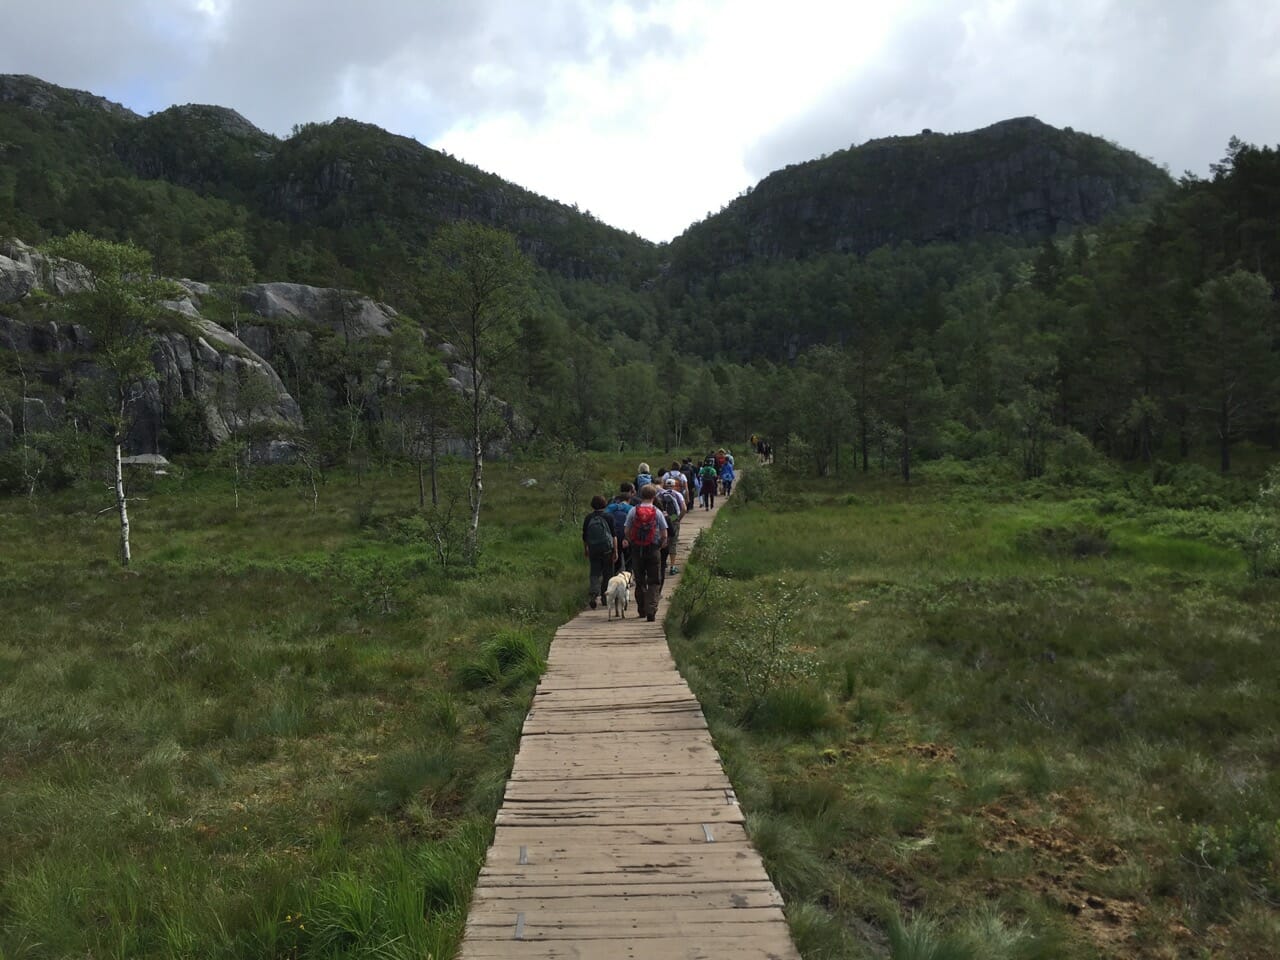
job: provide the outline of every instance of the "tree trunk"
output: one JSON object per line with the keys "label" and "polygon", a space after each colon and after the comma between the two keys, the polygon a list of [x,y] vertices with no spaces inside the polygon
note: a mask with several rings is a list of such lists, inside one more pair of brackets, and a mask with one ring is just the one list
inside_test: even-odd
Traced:
{"label": "tree trunk", "polygon": [[130,525],[127,508],[127,500],[124,486],[121,441],[118,436],[114,448],[114,475],[117,506],[120,522],[120,537],[121,559],[122,566],[128,567],[131,560],[130,535]]}
{"label": "tree trunk", "polygon": [[1225,475],[1229,473],[1231,462],[1230,437],[1230,412],[1228,402],[1224,399],[1221,404],[1219,425],[1220,451],[1220,472]]}
{"label": "tree trunk", "polygon": [[910,422],[909,420],[904,423],[903,435],[902,458],[901,468],[904,482],[910,483],[911,459],[911,441]]}
{"label": "tree trunk", "polygon": [[473,417],[473,471],[470,494],[471,522],[467,537],[467,561],[474,564],[478,551],[478,530],[483,492],[483,441],[481,433],[481,388],[477,369],[473,363],[472,368]]}
{"label": "tree trunk", "polygon": [[438,506],[439,501],[438,494],[437,469],[438,462],[437,449],[437,435],[433,432],[430,441],[430,473],[431,499],[433,506]]}
{"label": "tree trunk", "polygon": [[419,454],[416,459],[419,500],[419,509],[425,508],[425,494],[423,462],[423,457]]}
{"label": "tree trunk", "polygon": [[868,426],[865,416],[860,416],[860,441],[862,460],[862,472],[866,474],[869,470],[869,449]]}

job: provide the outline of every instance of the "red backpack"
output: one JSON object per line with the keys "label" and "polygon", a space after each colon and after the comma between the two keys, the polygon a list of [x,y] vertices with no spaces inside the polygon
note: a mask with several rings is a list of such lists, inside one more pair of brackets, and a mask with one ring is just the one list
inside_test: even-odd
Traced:
{"label": "red backpack", "polygon": [[657,519],[658,513],[656,508],[651,504],[643,504],[635,508],[630,540],[633,545],[642,547],[656,545],[659,541],[659,531]]}

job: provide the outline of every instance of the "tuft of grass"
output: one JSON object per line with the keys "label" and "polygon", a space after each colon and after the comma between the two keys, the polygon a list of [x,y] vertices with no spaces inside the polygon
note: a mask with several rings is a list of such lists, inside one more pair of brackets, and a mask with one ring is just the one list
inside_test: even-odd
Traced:
{"label": "tuft of grass", "polygon": [[807,736],[832,726],[835,719],[825,692],[811,685],[799,684],[791,684],[765,691],[746,720],[749,729],[762,733],[784,736]]}

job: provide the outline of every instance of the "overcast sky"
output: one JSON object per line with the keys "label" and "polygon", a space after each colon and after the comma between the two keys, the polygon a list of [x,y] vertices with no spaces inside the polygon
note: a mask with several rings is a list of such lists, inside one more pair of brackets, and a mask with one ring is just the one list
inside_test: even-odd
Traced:
{"label": "overcast sky", "polygon": [[266,130],[286,136],[295,123],[349,116],[404,134],[653,240],[667,240],[781,166],[876,137],[920,131],[959,132],[1023,114],[1103,136],[1169,167],[1204,174],[1233,134],[1258,144],[1280,144],[1280,2],[1274,0],[577,0],[42,0],[6,6],[0,38],[0,72],[26,73],[107,96],[143,113],[186,102],[229,105]]}

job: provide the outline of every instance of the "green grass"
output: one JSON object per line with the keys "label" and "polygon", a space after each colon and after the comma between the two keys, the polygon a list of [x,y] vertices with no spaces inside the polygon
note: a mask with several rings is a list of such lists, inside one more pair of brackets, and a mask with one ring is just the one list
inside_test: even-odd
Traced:
{"label": "green grass", "polygon": [[[1280,659],[1280,583],[1250,579],[1238,545],[1246,508],[1233,499],[1191,509],[1167,491],[1159,497],[1095,490],[1089,496],[1036,484],[970,482],[950,463],[944,476],[906,487],[874,477],[850,481],[775,480],[770,497],[732,506],[718,521],[717,604],[737,616],[701,616],[670,636],[679,661],[704,705],[767,865],[788,899],[788,916],[805,957],[1270,957],[1280,955],[1280,741]],[[790,653],[813,662],[813,680],[779,683],[750,711],[743,711],[741,665],[722,655],[745,615],[768,611],[779,581],[802,596],[790,627]]]}
{"label": "green grass", "polygon": [[[305,486],[287,469],[254,471],[235,511],[228,478],[212,470],[191,470],[163,479],[140,477],[134,487],[134,566],[125,572],[114,563],[116,530],[96,487],[38,499],[0,501],[0,923],[0,957],[448,957],[455,947],[535,681],[554,629],[581,607],[586,587],[576,524],[557,529],[559,502],[550,483],[523,489],[518,480],[542,474],[540,465],[489,464],[479,566],[440,571],[429,545],[402,532],[416,508],[416,481],[408,467],[329,475],[313,513]],[[601,475],[628,475],[631,457],[599,464]],[[477,663],[492,664],[492,682],[467,682]]]}

